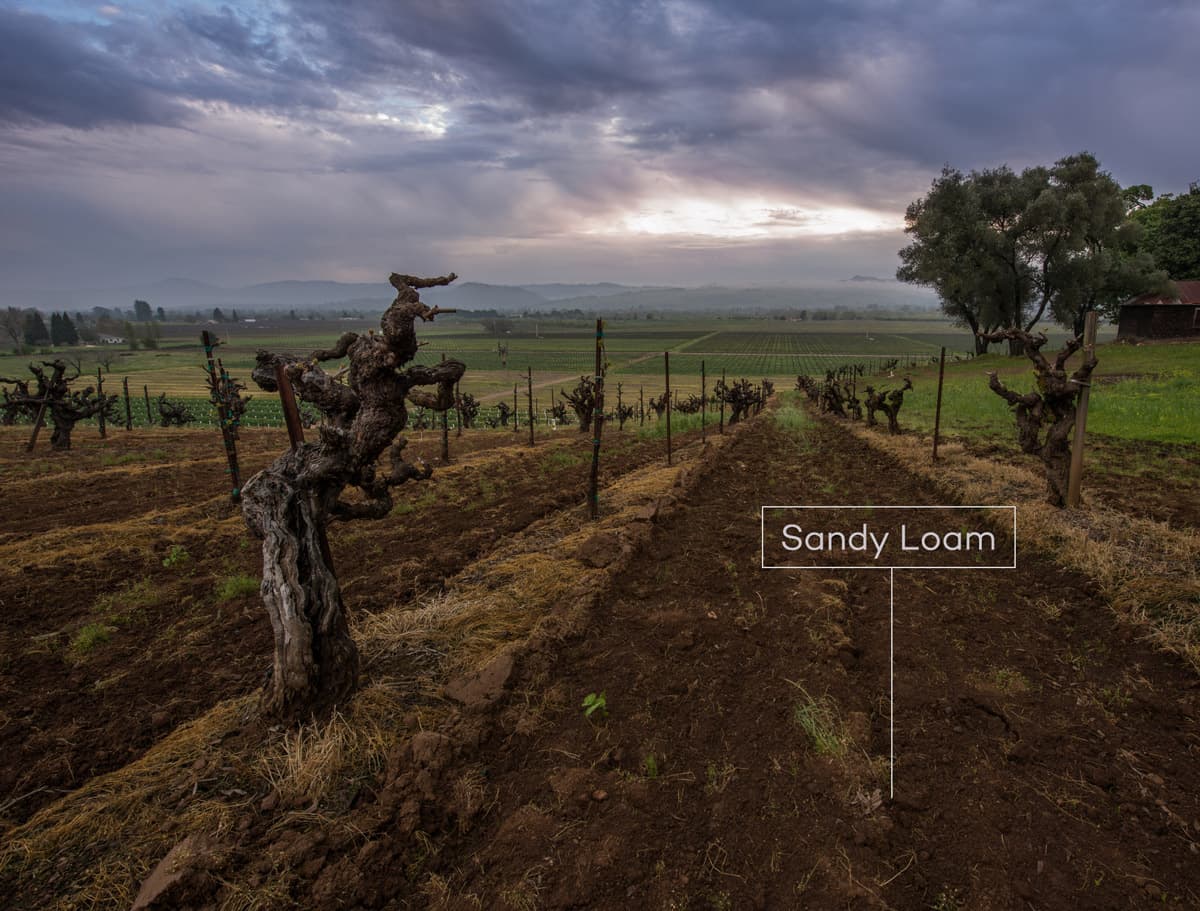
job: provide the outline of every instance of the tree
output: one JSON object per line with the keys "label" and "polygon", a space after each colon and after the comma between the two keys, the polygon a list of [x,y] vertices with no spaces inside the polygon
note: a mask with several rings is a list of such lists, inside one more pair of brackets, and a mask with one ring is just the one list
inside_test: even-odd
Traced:
{"label": "tree", "polygon": [[32,310],[26,313],[23,323],[23,337],[26,345],[33,347],[50,344],[51,338],[40,312],[36,310]]}
{"label": "tree", "polygon": [[135,328],[131,322],[125,321],[122,325],[122,331],[129,348],[132,351],[138,350],[139,340]]}
{"label": "tree", "polygon": [[1150,259],[1136,255],[1135,230],[1126,224],[1130,204],[1145,192],[1142,186],[1123,191],[1091,154],[1084,152],[1058,160],[1053,167],[1031,167],[1018,174],[1006,166],[963,174],[947,166],[934,182],[928,195],[908,206],[905,229],[913,241],[901,251],[897,279],[934,288],[947,315],[974,332],[976,353],[985,353],[989,339],[1002,338],[1009,342],[1010,353],[1020,353],[1023,343],[1015,336],[996,336],[996,330],[1017,329],[1028,333],[1049,312],[1059,322],[1074,329],[1090,310],[1111,311],[1121,298],[1160,286],[1163,276],[1154,272]]}
{"label": "tree", "polygon": [[79,344],[79,337],[74,325],[68,314],[64,312],[64,314],[52,313],[51,318],[50,333],[51,343],[56,346],[66,346]]}
{"label": "tree", "polygon": [[[73,426],[79,421],[103,412],[106,418],[115,419],[118,395],[100,395],[90,385],[82,390],[71,390],[70,385],[79,375],[78,370],[68,377],[68,363],[60,358],[40,365],[30,364],[29,369],[37,383],[36,390],[29,390],[28,381],[0,377],[0,382],[15,384],[16,392],[5,394],[5,409],[20,408],[26,414],[35,416],[43,402],[54,428],[51,438],[51,447],[56,450],[70,450]],[[49,374],[42,368],[50,368]]]}
{"label": "tree", "polygon": [[[405,460],[403,431],[408,421],[407,403],[442,412],[454,406],[454,389],[466,369],[459,360],[408,366],[419,350],[414,324],[448,311],[421,303],[417,289],[449,285],[456,275],[427,279],[393,273],[388,280],[399,293],[381,319],[381,333],[343,333],[332,349],[316,351],[305,358],[259,351],[252,379],[265,391],[278,391],[277,370],[282,368],[300,400],[310,404],[324,415],[318,441],[299,444],[249,480],[243,488],[243,516],[250,530],[264,542],[262,595],[276,636],[272,675],[263,699],[263,710],[276,717],[303,720],[343,701],[357,685],[358,653],[350,634],[325,535],[325,526],[332,520],[380,519],[391,513],[393,486],[430,477],[433,470],[419,459],[415,465]],[[345,381],[324,371],[320,363],[349,358]],[[390,472],[382,473],[375,463],[390,446]],[[340,498],[347,487],[358,487],[364,497],[348,500]],[[433,385],[435,393],[419,389]]]}
{"label": "tree", "polygon": [[134,300],[134,316],[136,321],[141,322],[150,322],[152,318],[152,311],[149,303],[143,300]]}
{"label": "tree", "polygon": [[223,312],[220,307],[213,308],[211,319],[215,322],[220,323],[225,321],[225,317]]}
{"label": "tree", "polygon": [[155,313],[155,319],[160,322],[165,322],[166,316],[163,306],[157,306]]}
{"label": "tree", "polygon": [[10,306],[0,313],[0,330],[11,342],[15,353],[19,353],[23,339],[24,315],[19,309]]}
{"label": "tree", "polygon": [[[1189,193],[1178,196],[1164,194],[1150,204],[1136,209],[1130,216],[1143,228],[1143,234],[1139,241],[1138,248],[1152,256],[1156,266],[1164,270],[1173,280],[1200,280],[1200,181],[1189,185]],[[1147,197],[1151,189],[1146,186]]]}
{"label": "tree", "polygon": [[[1083,346],[1079,336],[1068,341],[1051,362],[1039,351],[1048,341],[1044,334],[1034,336],[1017,328],[996,333],[995,341],[1001,338],[1017,341],[1034,365],[1038,390],[1022,394],[1011,391],[999,380],[995,371],[989,371],[989,388],[1008,403],[1016,419],[1020,446],[1024,452],[1038,455],[1044,465],[1047,484],[1047,502],[1061,508],[1066,502],[1070,461],[1070,434],[1075,422],[1077,403],[1080,392],[1088,382],[1097,362],[1093,351],[1089,351],[1076,371],[1068,377],[1065,367],[1067,360]],[[1040,437],[1044,427],[1046,431],[1045,438]]]}

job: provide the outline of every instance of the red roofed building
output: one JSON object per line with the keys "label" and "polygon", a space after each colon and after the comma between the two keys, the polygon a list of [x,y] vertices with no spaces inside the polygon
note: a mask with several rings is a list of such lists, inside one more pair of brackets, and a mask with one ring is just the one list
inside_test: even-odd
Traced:
{"label": "red roofed building", "polygon": [[1117,339],[1161,339],[1200,338],[1200,281],[1175,281],[1178,297],[1170,298],[1155,294],[1145,294],[1125,302],[1120,308]]}

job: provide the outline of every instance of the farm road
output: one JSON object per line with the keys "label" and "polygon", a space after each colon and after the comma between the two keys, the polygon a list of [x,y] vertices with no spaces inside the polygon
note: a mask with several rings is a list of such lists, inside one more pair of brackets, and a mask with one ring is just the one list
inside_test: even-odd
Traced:
{"label": "farm road", "polygon": [[[887,800],[888,588],[884,573],[760,571],[758,509],[762,504],[937,504],[940,498],[893,460],[831,425],[816,422],[803,439],[784,433],[765,416],[716,454],[706,482],[657,526],[645,553],[616,584],[582,637],[558,653],[527,660],[514,702],[528,704],[530,717],[497,733],[475,758],[487,769],[496,804],[484,823],[445,842],[432,865],[443,896],[476,896],[484,907],[695,908],[1095,909],[1200,906],[1200,734],[1195,726],[1200,684],[1180,663],[1137,642],[1081,578],[1062,571],[1023,540],[1017,571],[896,573],[896,800]],[[580,704],[588,693],[605,694],[607,717],[584,718]]]}

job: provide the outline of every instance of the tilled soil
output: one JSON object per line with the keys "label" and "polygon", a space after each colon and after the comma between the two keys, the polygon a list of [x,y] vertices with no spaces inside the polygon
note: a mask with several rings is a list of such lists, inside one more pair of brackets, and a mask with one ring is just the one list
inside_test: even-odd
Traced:
{"label": "tilled soil", "polygon": [[[765,504],[935,504],[939,498],[896,463],[834,427],[820,423],[803,443],[762,422],[718,454],[708,482],[654,531],[653,552],[622,577],[582,638],[551,658],[530,659],[515,701],[553,708],[536,723],[503,725],[474,759],[486,770],[495,805],[469,835],[449,835],[417,876],[361,870],[374,904],[425,907],[435,898],[453,908],[697,908],[1095,909],[1200,906],[1200,732],[1196,727],[1200,683],[1175,660],[1137,643],[1082,578],[1065,573],[1022,541],[1017,571],[897,572],[895,598],[895,799],[888,797],[888,582],[886,573],[759,570],[758,506]],[[605,695],[606,710],[585,718],[582,701],[590,693]],[[824,716],[827,736],[815,741],[801,722]]]}
{"label": "tilled soil", "polygon": [[[5,466],[5,507],[0,518],[0,545],[11,549],[12,563],[0,571],[0,822],[17,823],[93,776],[126,765],[168,732],[224,699],[257,689],[270,662],[272,630],[254,590],[222,599],[218,587],[233,576],[259,578],[261,553],[223,492],[228,480],[217,434],[188,431],[111,432],[108,440],[77,440],[73,452],[23,459],[24,434],[8,431],[0,441],[0,460]],[[552,512],[584,503],[583,465],[590,456],[590,436],[562,432],[530,449],[514,444],[512,434],[489,432],[450,438],[452,461],[430,480],[396,489],[397,509],[384,521],[332,525],[329,537],[347,605],[355,613],[400,606],[486,554],[497,541]],[[663,442],[611,436],[601,476],[605,483],[662,455]],[[286,446],[286,437],[271,431],[244,431],[241,449],[246,478]],[[95,542],[60,559],[44,560],[46,549],[64,526],[83,533]],[[438,465],[440,434],[412,434],[409,453]],[[88,624],[104,628],[107,638],[82,651],[75,639]],[[186,559],[165,567],[172,543],[186,549]],[[153,545],[128,546],[127,535]]]}
{"label": "tilled soil", "polygon": [[[760,570],[759,506],[773,504],[934,505],[942,498],[897,462],[833,425],[818,421],[802,438],[780,431],[765,414],[717,451],[654,521],[635,559],[596,601],[586,628],[568,642],[539,644],[520,653],[506,699],[397,746],[377,784],[363,791],[344,818],[324,820],[320,812],[281,813],[273,795],[256,795],[230,840],[237,863],[221,872],[228,882],[282,882],[278,908],[692,909],[789,908],[1020,909],[1200,907],[1200,731],[1200,682],[1176,659],[1153,651],[1096,596],[1086,579],[1063,571],[1022,538],[1016,571],[898,571],[895,575],[895,797],[889,796],[889,586],[886,572]],[[489,540],[578,502],[579,462],[548,447],[545,453],[499,453],[445,474],[438,496],[413,486],[388,524],[361,523],[334,540],[334,556],[352,607],[385,610],[488,552]],[[655,443],[612,452],[610,480],[662,452]],[[207,676],[211,701],[255,685],[266,647],[235,685]],[[118,742],[119,721],[102,717],[74,735],[90,746]],[[170,687],[180,683],[162,663],[135,668],[153,695],[160,672]],[[36,717],[72,718],[70,698]],[[585,717],[583,700],[593,693],[605,704]],[[214,899],[211,893],[188,897],[197,908]],[[26,674],[3,671],[5,685]]]}

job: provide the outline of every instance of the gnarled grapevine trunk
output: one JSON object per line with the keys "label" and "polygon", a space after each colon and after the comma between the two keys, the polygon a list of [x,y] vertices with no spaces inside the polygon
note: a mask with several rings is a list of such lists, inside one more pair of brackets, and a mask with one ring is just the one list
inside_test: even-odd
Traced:
{"label": "gnarled grapevine trunk", "polygon": [[[1068,359],[1083,346],[1080,338],[1069,340],[1050,362],[1039,350],[1048,342],[1045,335],[1033,336],[1021,330],[1011,329],[984,335],[986,341],[1008,340],[1010,347],[1017,344],[1034,364],[1038,390],[1019,394],[1008,389],[993,371],[989,373],[989,388],[1004,399],[1012,409],[1017,423],[1019,444],[1024,452],[1038,455],[1043,463],[1047,485],[1047,502],[1061,508],[1066,502],[1070,464],[1071,429],[1074,425],[1079,394],[1098,362],[1092,352],[1088,352],[1080,366],[1068,377],[1065,366]],[[1041,437],[1042,428],[1047,428],[1045,438]]]}
{"label": "gnarled grapevine trunk", "polygon": [[[358,653],[349,633],[344,607],[325,537],[325,527],[332,520],[379,519],[391,513],[391,488],[411,480],[427,479],[433,472],[423,463],[411,464],[404,459],[405,439],[399,435],[408,421],[407,403],[440,412],[455,406],[455,387],[466,369],[460,361],[447,360],[433,366],[409,365],[418,351],[414,322],[432,320],[442,310],[422,304],[416,289],[449,284],[455,275],[427,280],[393,273],[389,281],[400,293],[382,317],[380,333],[345,333],[332,348],[301,358],[259,351],[253,378],[265,391],[277,391],[279,370],[286,376],[298,398],[323,413],[318,442],[300,444],[245,483],[242,496],[244,518],[249,528],[263,540],[264,571],[261,592],[274,629],[275,649],[271,679],[263,698],[263,709],[270,715],[294,721],[320,714],[347,698],[358,682]],[[320,363],[347,357],[348,367],[334,374],[326,373]],[[363,497],[345,502],[340,498],[346,487],[358,487]],[[390,472],[376,464],[390,446]],[[420,386],[436,386],[436,393],[421,391]]]}
{"label": "gnarled grapevine trunk", "polygon": [[356,687],[358,676],[358,650],[350,635],[339,586],[327,554],[323,536],[323,519],[311,493],[297,485],[295,463],[315,447],[306,446],[253,477],[243,489],[243,514],[250,528],[263,539],[263,577],[260,591],[274,631],[274,653],[271,682],[263,698],[263,708],[270,716],[289,718],[320,713],[343,701]]}

